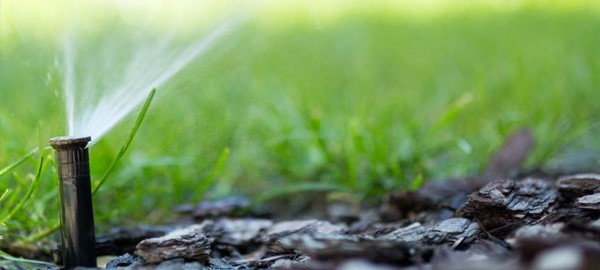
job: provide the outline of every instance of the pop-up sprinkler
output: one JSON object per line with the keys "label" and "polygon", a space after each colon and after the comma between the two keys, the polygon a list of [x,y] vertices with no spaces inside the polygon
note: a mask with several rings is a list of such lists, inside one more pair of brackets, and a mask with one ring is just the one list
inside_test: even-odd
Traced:
{"label": "pop-up sprinkler", "polygon": [[62,250],[62,255],[64,268],[69,269],[79,266],[90,267],[96,267],[95,239],[93,213],[90,175],[89,170],[89,153],[86,147],[91,138],[89,137],[57,137],[49,140],[51,146],[55,149],[56,157],[56,162],[59,178],[59,191],[61,222]]}

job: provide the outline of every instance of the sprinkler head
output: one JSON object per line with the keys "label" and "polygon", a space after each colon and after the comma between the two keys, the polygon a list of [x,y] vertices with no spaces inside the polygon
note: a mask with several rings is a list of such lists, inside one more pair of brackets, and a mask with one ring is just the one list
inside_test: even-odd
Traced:
{"label": "sprinkler head", "polygon": [[89,173],[89,153],[86,147],[91,138],[89,137],[57,137],[49,140],[50,144],[55,150],[59,181],[59,191],[61,223],[62,249],[63,264],[65,269],[70,269],[78,266],[91,267],[96,267],[95,238],[92,200],[90,174]]}
{"label": "sprinkler head", "polygon": [[91,137],[79,137],[63,136],[61,137],[55,137],[50,139],[49,142],[51,146],[55,149],[66,149],[81,148],[85,148],[90,141],[91,141]]}

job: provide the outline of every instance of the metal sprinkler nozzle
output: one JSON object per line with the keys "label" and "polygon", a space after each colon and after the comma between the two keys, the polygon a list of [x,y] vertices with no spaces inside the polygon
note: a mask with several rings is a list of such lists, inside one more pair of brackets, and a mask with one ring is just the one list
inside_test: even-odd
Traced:
{"label": "metal sprinkler nozzle", "polygon": [[79,266],[92,267],[96,267],[95,237],[91,188],[91,183],[89,169],[89,153],[86,147],[91,137],[57,137],[49,140],[50,144],[55,150],[59,181],[59,191],[61,223],[62,249],[63,264],[65,269],[70,269]]}

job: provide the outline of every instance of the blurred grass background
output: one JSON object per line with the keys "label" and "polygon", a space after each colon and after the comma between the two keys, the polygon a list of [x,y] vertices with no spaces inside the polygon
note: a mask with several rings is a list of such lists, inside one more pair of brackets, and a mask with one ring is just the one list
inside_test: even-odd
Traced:
{"label": "blurred grass background", "polygon": [[[173,205],[234,194],[259,195],[279,190],[322,188],[348,193],[360,200],[396,190],[415,188],[422,182],[479,173],[492,152],[510,132],[524,126],[533,129],[538,145],[529,163],[532,167],[553,164],[568,154],[587,152],[598,169],[600,118],[600,5],[594,1],[418,1],[331,1],[255,2],[249,7],[237,2],[210,2],[170,1],[152,7],[151,31],[176,31],[182,38],[227,16],[238,16],[240,7],[252,9],[252,17],[203,57],[192,63],[160,90],[125,159],[94,199],[96,218],[100,232],[114,225],[163,222],[171,217]],[[62,97],[62,74],[56,63],[62,53],[59,42],[62,31],[75,23],[84,25],[78,38],[93,52],[94,42],[84,42],[109,33],[116,27],[136,28],[135,16],[147,16],[142,2],[24,1],[0,1],[0,171],[36,147],[45,147],[50,137],[64,134],[66,127]],[[30,199],[3,224],[1,234],[15,239],[38,233],[57,220],[56,175],[51,151],[39,151],[23,163],[0,177],[0,217],[6,217],[35,183]],[[91,149],[92,179],[99,178],[117,153],[134,121],[131,116]],[[226,161],[219,169],[219,159]]]}

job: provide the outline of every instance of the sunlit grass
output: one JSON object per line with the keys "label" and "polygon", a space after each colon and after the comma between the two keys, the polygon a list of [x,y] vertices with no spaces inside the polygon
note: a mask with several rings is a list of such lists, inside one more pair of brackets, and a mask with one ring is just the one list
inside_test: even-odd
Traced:
{"label": "sunlit grass", "polygon": [[[169,32],[177,32],[184,35],[194,33],[199,25],[209,25],[228,16],[251,16],[265,27],[284,28],[299,21],[325,27],[336,22],[351,13],[368,13],[407,18],[411,20],[428,20],[468,12],[510,12],[521,9],[532,9],[559,12],[576,12],[580,11],[600,13],[600,2],[591,0],[553,1],[510,0],[499,1],[439,0],[407,1],[367,0],[359,1],[333,0],[325,1],[301,0],[290,1],[268,0],[245,1],[241,0],[229,1],[189,1],[185,0],[157,1],[130,0],[126,1],[114,0],[110,1],[94,0],[79,1],[75,0],[23,1],[7,0],[1,2],[0,17],[0,36],[4,39],[17,37],[23,34],[32,34],[44,41],[57,41],[67,31],[80,30],[79,34],[97,31],[103,27],[102,22],[118,20],[125,25]],[[10,40],[0,46],[11,46]]]}

